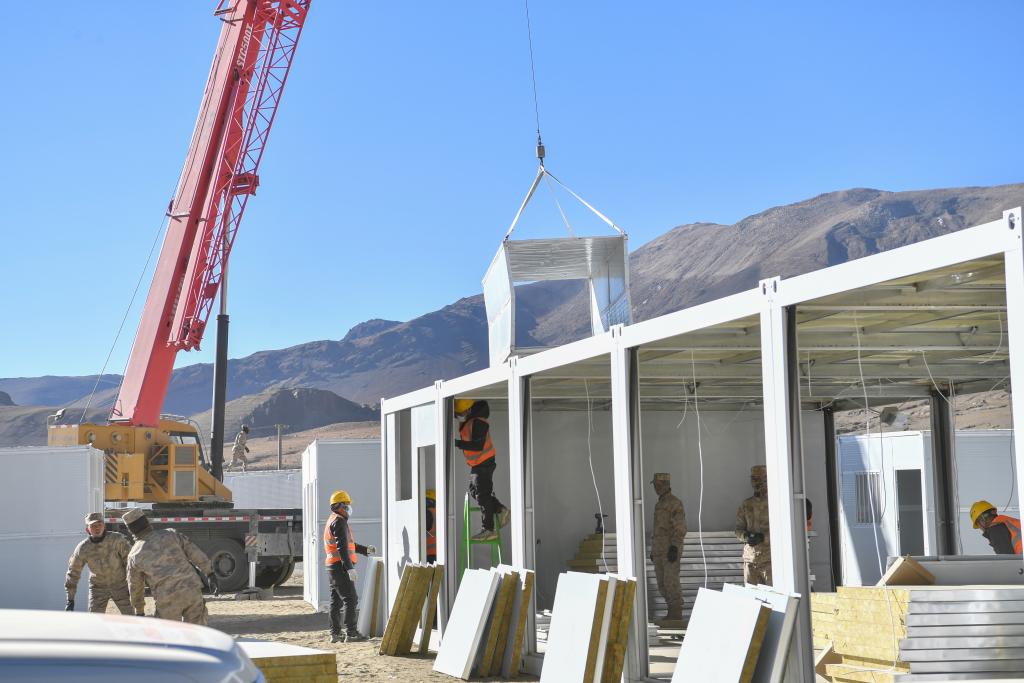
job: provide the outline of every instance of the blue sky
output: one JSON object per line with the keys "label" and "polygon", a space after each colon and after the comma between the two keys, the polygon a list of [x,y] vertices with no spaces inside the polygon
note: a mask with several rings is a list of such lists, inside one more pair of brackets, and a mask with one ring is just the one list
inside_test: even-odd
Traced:
{"label": "blue sky", "polygon": [[[541,116],[550,169],[627,229],[633,249],[678,224],[697,221],[733,222],[751,213],[837,189],[862,186],[896,190],[1021,182],[1022,57],[1015,29],[1024,24],[1024,2],[615,2],[535,0],[531,3]],[[345,334],[349,327],[370,317],[407,320],[480,290],[480,280],[534,173],[534,124],[523,2],[351,2],[315,1],[262,165],[260,191],[248,207],[231,263],[232,357]],[[107,354],[181,167],[219,29],[210,2],[62,2],[41,11],[27,2],[6,7],[2,29],[7,87],[0,111],[4,158],[0,168],[0,275],[3,281],[0,377],[96,373]],[[523,223],[521,235],[564,235],[551,198],[543,192]],[[122,372],[149,278],[148,273],[107,371]],[[179,365],[212,360],[212,333],[203,351],[179,356]],[[580,232],[601,233],[604,227],[576,211],[572,216]]]}

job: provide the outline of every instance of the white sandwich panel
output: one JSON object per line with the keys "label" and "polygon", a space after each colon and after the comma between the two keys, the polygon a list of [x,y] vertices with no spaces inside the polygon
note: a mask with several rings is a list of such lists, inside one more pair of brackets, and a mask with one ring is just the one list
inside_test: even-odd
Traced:
{"label": "white sandwich panel", "polygon": [[[63,585],[69,559],[76,545],[85,538],[85,515],[103,509],[103,453],[88,446],[38,447],[0,448],[0,468],[9,474],[0,487],[0,574],[0,609],[62,609],[65,601]],[[82,610],[86,604],[89,573],[86,569],[80,579],[76,600]]]}
{"label": "white sandwich panel", "polygon": [[749,596],[764,603],[772,612],[769,617],[767,627],[755,671],[751,680],[755,683],[774,683],[782,680],[785,672],[787,655],[797,615],[796,607],[799,595],[777,592],[766,586],[741,586],[733,584],[725,584],[722,590],[723,594],[736,594]]}
{"label": "white sandwich panel", "polygon": [[601,575],[570,572],[559,575],[552,613],[540,683],[560,683],[564,681],[580,681],[584,679],[601,583],[608,583],[608,577]]}
{"label": "white sandwich panel", "polygon": [[476,659],[486,624],[497,590],[500,577],[497,572],[480,569],[467,569],[463,575],[455,601],[447,622],[444,636],[441,641],[433,668],[434,671],[467,680]]}
{"label": "white sandwich panel", "polygon": [[736,682],[743,680],[742,675],[750,649],[763,634],[759,628],[763,611],[768,609],[763,603],[747,595],[727,594],[702,588],[699,592],[679,654],[671,683],[705,683],[709,681]]}
{"label": "white sandwich panel", "polygon": [[298,469],[275,470],[238,472],[225,472],[223,482],[232,491],[234,507],[238,509],[297,509],[302,507],[302,471]]}
{"label": "white sandwich panel", "polygon": [[[329,499],[333,492],[340,489],[348,491],[354,503],[349,525],[356,542],[362,545],[375,546],[379,552],[383,542],[381,488],[380,443],[378,439],[355,440],[333,439],[317,439],[306,448],[302,455],[302,483],[304,599],[319,611],[324,611],[329,607],[330,589],[324,558],[323,533],[330,511]],[[366,562],[361,555],[359,561]]]}

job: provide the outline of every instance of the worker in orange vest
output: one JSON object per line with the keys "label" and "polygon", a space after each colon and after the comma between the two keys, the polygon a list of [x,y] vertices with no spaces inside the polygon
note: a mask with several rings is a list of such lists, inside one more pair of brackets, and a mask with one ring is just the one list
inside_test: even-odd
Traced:
{"label": "worker in orange vest", "polygon": [[455,446],[462,450],[466,463],[470,468],[469,492],[482,510],[482,529],[471,538],[476,541],[486,541],[498,538],[498,533],[495,529],[495,514],[499,519],[499,523],[502,528],[508,524],[510,512],[493,494],[493,474],[496,468],[495,451],[489,431],[489,404],[484,400],[456,399],[454,409],[456,418],[460,420],[459,429],[459,437],[455,441]]}
{"label": "worker in orange vest", "polygon": [[426,559],[427,563],[436,563],[437,557],[437,547],[435,521],[436,505],[436,493],[434,489],[427,489],[425,493],[426,503],[425,515]]}
{"label": "worker in orange vest", "polygon": [[[348,521],[352,512],[352,500],[347,491],[339,490],[333,493],[330,499],[331,514],[325,524],[323,539],[326,556],[325,560],[331,589],[329,617],[330,621],[330,639],[332,643],[365,641],[369,638],[357,631],[357,617],[358,599],[356,587],[357,574],[356,567],[358,553],[367,556],[377,553],[375,546],[364,546],[356,543]],[[341,631],[344,620],[345,632]]]}
{"label": "worker in orange vest", "polygon": [[1007,515],[1000,515],[993,504],[985,500],[980,500],[971,505],[970,514],[974,528],[981,529],[983,534],[996,554],[1022,554],[1022,535],[1021,520]]}

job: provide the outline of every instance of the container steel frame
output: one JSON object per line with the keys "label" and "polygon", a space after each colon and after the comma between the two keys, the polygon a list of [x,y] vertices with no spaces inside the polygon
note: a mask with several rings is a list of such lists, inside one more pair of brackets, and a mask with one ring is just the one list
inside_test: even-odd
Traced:
{"label": "container steel frame", "polygon": [[[808,595],[809,571],[804,533],[803,465],[800,441],[800,393],[796,314],[800,304],[994,256],[1003,260],[1007,331],[1010,386],[1024,386],[1024,260],[1022,211],[1020,207],[1004,212],[1002,218],[961,231],[795,277],[765,279],[754,289],[628,326],[615,326],[605,333],[525,357],[512,357],[503,364],[382,401],[382,455],[385,532],[394,501],[389,498],[389,485],[397,464],[386,446],[388,417],[418,406],[434,404],[437,452],[435,460],[436,501],[439,512],[451,508],[446,462],[452,462],[452,398],[485,390],[487,395],[507,399],[509,427],[508,465],[510,474],[511,564],[534,569],[532,496],[528,454],[531,378],[545,371],[604,356],[609,359],[614,477],[614,511],[619,573],[636,576],[644,572],[643,477],[636,426],[639,409],[639,349],[645,345],[752,316],[760,320],[759,340],[770,514],[773,520],[790,520],[789,525],[773,522],[771,547],[774,585],[780,590]],[[638,581],[624,681],[648,681],[646,584]],[[788,680],[813,681],[809,601],[802,600],[792,645]],[[445,565],[447,576],[440,603],[439,624],[442,633],[457,584],[456,549],[447,524],[438,524],[438,562]],[[1024,439],[1014,439],[1015,471],[1024,474]],[[1012,401],[1013,424],[1024,424],[1024,401]],[[531,609],[529,653],[537,653]],[[528,668],[538,669],[540,655],[527,655]],[[1018,497],[1024,501],[1024,476],[1017,475]],[[389,601],[394,600],[397,585],[387,586]]]}

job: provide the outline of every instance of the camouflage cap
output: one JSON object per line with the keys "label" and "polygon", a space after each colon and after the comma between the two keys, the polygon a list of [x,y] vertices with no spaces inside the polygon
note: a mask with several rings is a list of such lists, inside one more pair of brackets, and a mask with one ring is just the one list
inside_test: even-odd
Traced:
{"label": "camouflage cap", "polygon": [[671,482],[671,474],[662,472],[660,473],[655,473],[652,478],[651,483],[663,482],[670,484]]}
{"label": "camouflage cap", "polygon": [[133,508],[122,514],[122,521],[127,525],[129,525],[146,516],[141,508]]}
{"label": "camouflage cap", "polygon": [[98,512],[94,512],[88,514],[85,518],[85,524],[89,525],[95,522],[103,522],[104,520],[102,513]]}
{"label": "camouflage cap", "polygon": [[767,479],[766,465],[756,465],[751,467],[750,474],[751,478]]}

